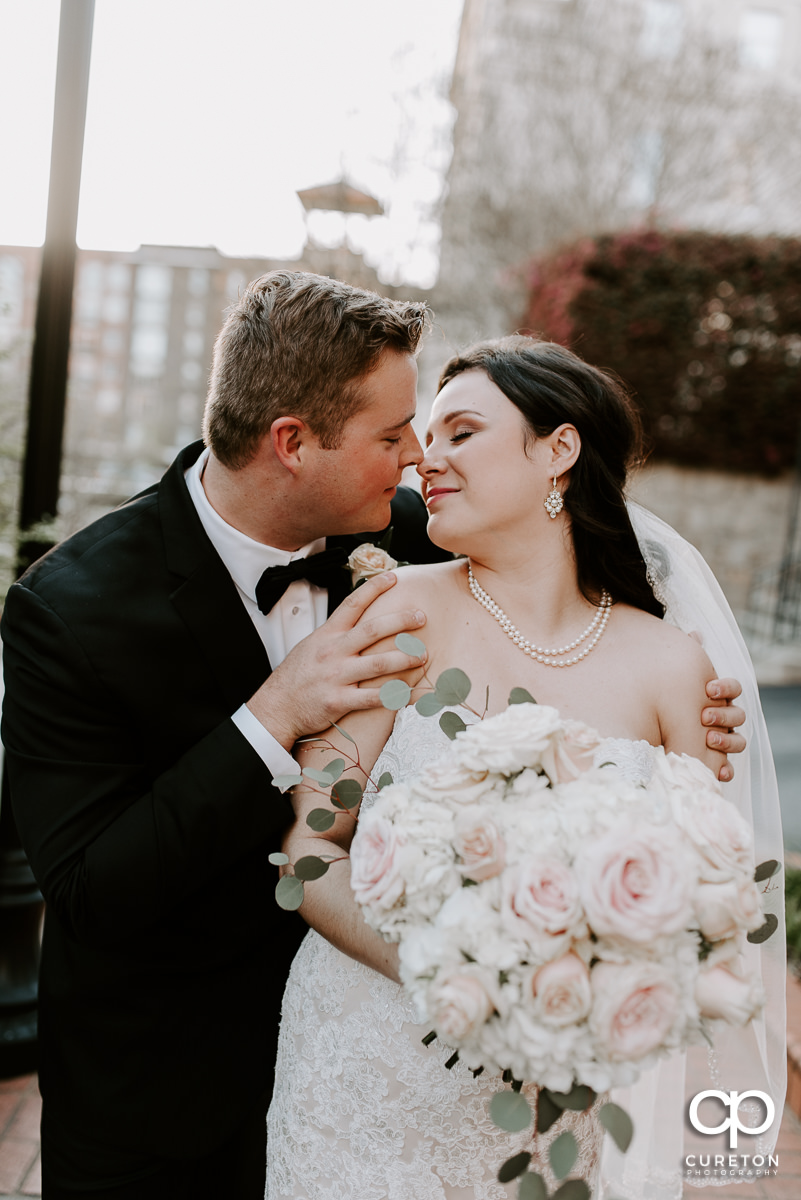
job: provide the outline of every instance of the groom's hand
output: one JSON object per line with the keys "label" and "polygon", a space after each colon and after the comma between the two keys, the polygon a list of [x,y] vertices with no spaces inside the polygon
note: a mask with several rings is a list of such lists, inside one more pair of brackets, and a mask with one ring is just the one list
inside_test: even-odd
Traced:
{"label": "groom's hand", "polygon": [[397,675],[425,662],[428,655],[413,657],[394,648],[370,655],[370,647],[401,632],[418,630],[426,623],[423,611],[409,609],[360,620],[374,600],[397,582],[394,573],[388,572],[363,583],[343,601],[326,623],[298,644],[246,704],[276,740],[290,750],[298,739],[328,728],[349,711],[381,707],[378,688],[360,687],[361,682],[387,675]]}
{"label": "groom's hand", "polygon": [[[741,695],[742,687],[736,679],[726,678],[711,680],[706,687],[707,694],[710,699],[710,705],[702,710],[702,724],[709,728],[706,739],[709,747],[727,755],[740,753],[745,749],[746,743],[745,738],[734,730],[745,722],[746,715],[743,709],[730,703]],[[724,762],[719,773],[720,782],[729,782],[734,776],[734,770],[728,762]]]}

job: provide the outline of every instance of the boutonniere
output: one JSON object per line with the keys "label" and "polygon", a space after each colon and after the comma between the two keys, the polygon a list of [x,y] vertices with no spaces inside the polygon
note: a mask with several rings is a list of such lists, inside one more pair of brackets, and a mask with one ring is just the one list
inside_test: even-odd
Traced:
{"label": "boutonniere", "polygon": [[[368,579],[397,567],[399,563],[380,545],[365,542],[357,547],[348,557],[347,566],[351,572],[351,582],[354,589]],[[384,539],[388,542],[389,536]]]}

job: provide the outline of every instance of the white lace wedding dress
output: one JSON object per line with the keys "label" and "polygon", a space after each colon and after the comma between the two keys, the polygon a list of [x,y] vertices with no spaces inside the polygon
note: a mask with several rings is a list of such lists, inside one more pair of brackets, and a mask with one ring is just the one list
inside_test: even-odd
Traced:
{"label": "white lace wedding dress", "polygon": [[[421,1040],[429,1029],[416,1023],[413,1007],[400,986],[340,953],[314,931],[307,933],[291,969],[284,997],[273,1100],[268,1117],[267,1200],[289,1197],[306,1200],[508,1200],[511,1191],[497,1180],[498,1167],[510,1156],[532,1148],[530,1131],[510,1136],[493,1125],[488,1112],[490,1096],[505,1086],[499,1077],[475,1076],[460,1061],[449,1071],[444,1065],[452,1052],[436,1041],[426,1048]],[[374,779],[388,770],[397,783],[419,772],[425,765],[446,753],[450,744],[435,719],[423,718],[411,707],[398,712],[393,731],[373,770]],[[600,1147],[599,1125],[592,1115],[567,1113],[538,1143],[539,1166],[552,1190],[558,1185],[547,1167],[547,1144],[568,1127],[577,1139],[581,1154],[571,1173],[589,1179],[596,1173]],[[650,778],[652,749],[647,743],[613,739],[603,743],[596,762],[613,761],[634,782]],[[533,1101],[534,1088],[523,1089]]]}

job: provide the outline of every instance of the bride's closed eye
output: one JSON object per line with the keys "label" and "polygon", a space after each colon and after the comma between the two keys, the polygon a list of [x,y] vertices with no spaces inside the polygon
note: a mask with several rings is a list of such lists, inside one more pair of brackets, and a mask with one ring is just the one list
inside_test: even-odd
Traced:
{"label": "bride's closed eye", "polygon": [[476,431],[471,429],[460,431],[452,435],[450,439],[449,439],[451,443],[457,443],[471,436]]}

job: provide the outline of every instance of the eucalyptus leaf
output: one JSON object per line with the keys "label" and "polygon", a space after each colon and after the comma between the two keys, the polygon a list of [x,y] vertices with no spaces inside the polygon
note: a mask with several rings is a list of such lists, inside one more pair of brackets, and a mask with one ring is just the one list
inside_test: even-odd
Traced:
{"label": "eucalyptus leaf", "polygon": [[269,855],[268,861],[273,865],[280,866],[289,863],[289,858],[284,852],[274,852]]}
{"label": "eucalyptus leaf", "polygon": [[518,1200],[548,1200],[548,1194],[546,1185],[544,1179],[540,1174],[533,1172],[528,1172],[521,1177],[518,1187]]}
{"label": "eucalyptus leaf", "polygon": [[563,1110],[555,1104],[549,1091],[543,1088],[539,1093],[537,1109],[537,1132],[542,1134],[548,1131],[561,1116]]}
{"label": "eucalyptus leaf", "polygon": [[421,716],[428,717],[440,712],[443,707],[443,703],[438,699],[435,693],[425,693],[416,701],[415,708]]}
{"label": "eucalyptus leaf", "polygon": [[436,681],[435,694],[444,706],[454,706],[462,703],[466,700],[471,688],[471,684],[467,675],[460,668],[451,668],[441,673]]}
{"label": "eucalyptus leaf", "polygon": [[333,781],[337,781],[345,768],[345,760],[341,758],[336,758],[326,765],[323,769],[326,774],[331,776]]}
{"label": "eucalyptus leaf", "polygon": [[507,1183],[523,1174],[527,1169],[532,1157],[529,1152],[522,1152],[505,1161],[498,1172],[498,1180],[502,1183]]}
{"label": "eucalyptus leaf", "polygon": [[294,871],[296,878],[306,881],[313,881],[325,875],[329,868],[330,863],[317,856],[305,856],[298,860],[294,867]]}
{"label": "eucalyptus leaf", "polygon": [[551,1091],[550,1095],[553,1101],[559,1108],[574,1111],[584,1111],[590,1107],[595,1099],[596,1093],[589,1087],[585,1085],[575,1084],[569,1093],[562,1093]]}
{"label": "eucalyptus leaf", "polygon": [[565,1181],[552,1195],[552,1200],[591,1200],[591,1193],[588,1185],[583,1179],[573,1179]]}
{"label": "eucalyptus leaf", "polygon": [[397,678],[386,682],[380,689],[379,696],[382,704],[387,710],[396,711],[405,707],[408,703],[411,696],[411,689],[407,683]]}
{"label": "eucalyptus leaf", "polygon": [[770,938],[776,930],[778,926],[778,919],[775,914],[769,913],[766,917],[765,923],[758,929],[747,934],[747,939],[749,943],[756,944],[761,944]]}
{"label": "eucalyptus leaf", "polygon": [[390,772],[387,771],[382,773],[378,781],[378,790],[381,790],[386,787],[392,785],[393,781],[393,778]]}
{"label": "eucalyptus leaf", "polygon": [[357,780],[348,778],[339,780],[332,789],[332,797],[346,809],[351,809],[357,806],[361,801],[363,793],[363,789]]}
{"label": "eucalyptus leaf", "polygon": [[762,882],[770,878],[781,869],[781,864],[776,860],[766,860],[757,866],[755,871],[754,878],[755,882]]}
{"label": "eucalyptus leaf", "polygon": [[333,811],[325,809],[314,809],[308,815],[306,819],[306,824],[314,831],[319,833],[328,831],[334,824],[336,819],[336,815]]}
{"label": "eucalyptus leaf", "polygon": [[598,1115],[602,1125],[611,1135],[621,1153],[625,1153],[629,1146],[634,1132],[632,1120],[626,1111],[617,1104],[611,1102],[603,1105]]}
{"label": "eucalyptus leaf", "polygon": [[422,657],[426,652],[426,645],[418,638],[407,633],[401,633],[396,636],[395,641],[396,647],[404,653],[414,657]]}
{"label": "eucalyptus leaf", "polygon": [[578,1156],[578,1147],[574,1135],[569,1131],[565,1131],[556,1138],[549,1148],[549,1158],[553,1172],[557,1179],[564,1179],[570,1172]]}
{"label": "eucalyptus leaf", "polygon": [[442,713],[439,720],[439,724],[444,733],[453,741],[458,733],[466,728],[465,722],[455,713],[451,711],[447,711]]}
{"label": "eucalyptus leaf", "polygon": [[526,1098],[519,1093],[508,1091],[503,1091],[493,1094],[490,1105],[490,1114],[493,1121],[498,1127],[509,1133],[515,1133],[526,1129],[532,1119],[532,1114],[530,1106]]}
{"label": "eucalyptus leaf", "polygon": [[273,777],[273,783],[277,788],[285,789],[302,783],[302,774],[284,774]]}
{"label": "eucalyptus leaf", "polygon": [[325,771],[321,771],[313,768],[303,768],[303,774],[304,778],[309,779],[325,787],[330,787],[335,781],[334,777],[330,775]]}
{"label": "eucalyptus leaf", "polygon": [[355,739],[348,733],[338,725],[334,722],[332,722],[332,725],[340,734],[343,737],[348,741],[355,744]]}
{"label": "eucalyptus leaf", "polygon": [[515,687],[510,692],[508,703],[509,705],[525,703],[537,703],[533,697],[525,688]]}
{"label": "eucalyptus leaf", "polygon": [[303,902],[304,896],[304,886],[301,880],[292,875],[286,875],[279,880],[275,890],[275,897],[278,904],[283,910],[293,911],[299,908]]}

